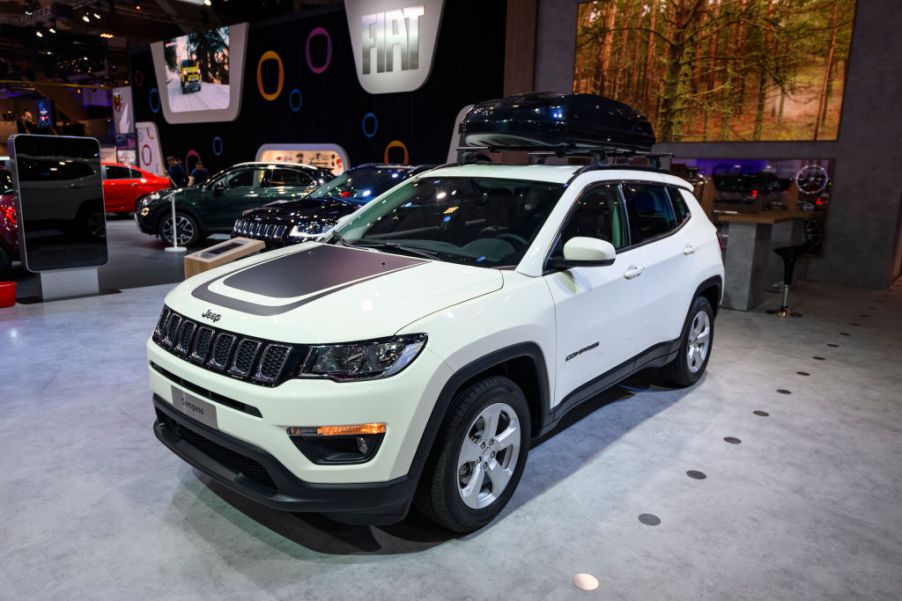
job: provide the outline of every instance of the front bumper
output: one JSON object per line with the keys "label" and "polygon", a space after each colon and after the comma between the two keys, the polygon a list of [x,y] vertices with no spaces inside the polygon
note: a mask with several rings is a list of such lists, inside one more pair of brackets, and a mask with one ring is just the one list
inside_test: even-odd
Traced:
{"label": "front bumper", "polygon": [[386,482],[359,484],[318,484],[306,482],[296,477],[274,457],[260,448],[202,424],[179,412],[155,394],[153,400],[157,418],[154,427],[155,434],[160,441],[182,459],[228,488],[265,506],[284,511],[325,513],[342,520],[366,523],[392,523],[400,520],[407,512],[416,489],[416,479],[405,476]]}
{"label": "front bumper", "polygon": [[[239,492],[268,506],[294,511],[366,513],[367,524],[382,521],[371,516],[396,515],[394,511],[403,505],[405,512],[426,456],[419,446],[439,393],[451,374],[450,368],[428,348],[403,372],[383,380],[341,383],[324,380],[290,380],[271,388],[243,381],[196,366],[170,353],[150,340],[147,345],[150,383],[158,416],[157,437],[189,463]],[[216,406],[216,428],[196,427],[192,431],[234,451],[253,458],[270,474],[269,489],[261,491],[246,477],[238,478],[225,467],[209,465],[216,458],[198,458],[199,451],[185,452],[186,443],[172,437],[172,428],[167,429],[165,416],[192,427],[192,420],[173,406],[173,395],[180,389]],[[384,422],[388,428],[374,456],[365,462],[349,464],[317,464],[308,459],[288,437],[289,426],[318,426],[365,423]]]}

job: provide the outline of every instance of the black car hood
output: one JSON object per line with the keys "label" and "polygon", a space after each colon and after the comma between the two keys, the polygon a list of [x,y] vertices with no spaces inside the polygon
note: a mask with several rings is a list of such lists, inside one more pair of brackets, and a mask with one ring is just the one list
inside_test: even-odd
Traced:
{"label": "black car hood", "polygon": [[296,200],[275,201],[264,206],[243,212],[241,218],[273,222],[297,223],[303,221],[317,219],[332,220],[337,219],[356,210],[359,205],[335,198],[305,198]]}

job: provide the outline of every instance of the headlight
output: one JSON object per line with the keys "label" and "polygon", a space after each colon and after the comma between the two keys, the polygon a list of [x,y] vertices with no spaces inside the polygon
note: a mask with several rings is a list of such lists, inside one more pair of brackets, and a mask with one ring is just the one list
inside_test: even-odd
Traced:
{"label": "headlight", "polygon": [[318,222],[310,222],[312,223],[301,224],[293,226],[289,233],[289,238],[300,239],[308,238],[312,236],[315,236],[321,233],[323,229],[323,225]]}
{"label": "headlight", "polygon": [[161,199],[161,195],[159,192],[155,192],[141,199],[141,205],[146,206],[150,204],[155,200]]}
{"label": "headlight", "polygon": [[339,381],[348,381],[384,378],[397,374],[409,365],[424,348],[427,338],[425,334],[415,334],[386,339],[334,345],[319,345],[310,347],[299,376],[303,378],[327,378]]}

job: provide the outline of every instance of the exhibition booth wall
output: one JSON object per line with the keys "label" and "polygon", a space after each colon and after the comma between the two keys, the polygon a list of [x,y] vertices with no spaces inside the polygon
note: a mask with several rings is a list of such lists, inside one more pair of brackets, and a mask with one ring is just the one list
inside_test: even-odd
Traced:
{"label": "exhibition booth wall", "polygon": [[[261,145],[277,143],[292,144],[314,143],[337,144],[346,150],[352,165],[368,162],[445,163],[455,118],[464,106],[488,98],[501,96],[503,83],[506,3],[459,0],[444,3],[430,77],[413,92],[372,94],[365,91],[358,79],[345,9],[320,9],[249,26],[243,70],[240,113],[234,121],[173,125],[166,121],[150,49],[141,49],[130,56],[136,123],[153,122],[158,130],[163,155],[173,155],[190,165],[199,157],[212,172],[239,162],[254,160]],[[420,31],[421,44],[426,32]]]}
{"label": "exhibition booth wall", "polygon": [[[824,105],[822,121],[827,129],[783,128],[766,120],[756,138],[750,125],[749,131],[703,138],[691,125],[682,130],[690,135],[663,135],[658,122],[659,143],[654,149],[688,159],[736,159],[777,161],[787,159],[806,159],[814,162],[835,161],[835,168],[827,230],[822,255],[808,259],[807,279],[852,286],[884,288],[902,271],[902,247],[899,234],[902,211],[902,149],[897,142],[902,136],[902,116],[896,105],[902,91],[902,41],[896,33],[902,28],[902,15],[895,0],[864,1],[812,4],[813,18],[836,25],[837,37],[826,36],[821,49],[836,45],[834,73],[823,81],[833,91],[829,111]],[[586,74],[580,79],[580,48],[594,41],[581,38],[595,19],[608,19],[610,29],[621,31],[639,24],[648,29],[650,15],[631,0],[607,0],[591,3],[578,0],[537,0],[537,22],[534,89],[587,91]],[[777,10],[775,3],[743,3],[751,10],[759,4],[762,19],[768,10]],[[599,52],[601,70],[615,64],[618,57]],[[776,53],[775,38],[758,38],[772,55]],[[819,33],[800,30],[797,43]],[[755,104],[750,97],[742,110],[755,112]],[[710,34],[698,54],[709,53]],[[657,105],[638,108],[654,114]],[[610,80],[601,89],[611,95]],[[780,64],[770,64],[767,69],[780,69]],[[656,80],[662,83],[668,74],[663,73]],[[811,104],[817,106],[817,94],[813,94]],[[643,53],[623,54],[631,59]],[[734,120],[743,123],[742,113]],[[729,42],[735,48],[736,37]]]}

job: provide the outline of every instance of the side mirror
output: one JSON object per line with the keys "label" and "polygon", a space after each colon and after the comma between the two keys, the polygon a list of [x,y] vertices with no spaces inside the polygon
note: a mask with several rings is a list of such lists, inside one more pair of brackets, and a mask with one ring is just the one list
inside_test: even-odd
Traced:
{"label": "side mirror", "polygon": [[611,243],[601,239],[588,237],[573,237],[564,244],[563,255],[563,260],[558,260],[556,267],[561,268],[606,266],[612,265],[616,258],[616,251]]}
{"label": "side mirror", "polygon": [[217,182],[213,187],[213,192],[214,196],[220,196],[222,195],[224,190],[224,186],[221,182]]}

